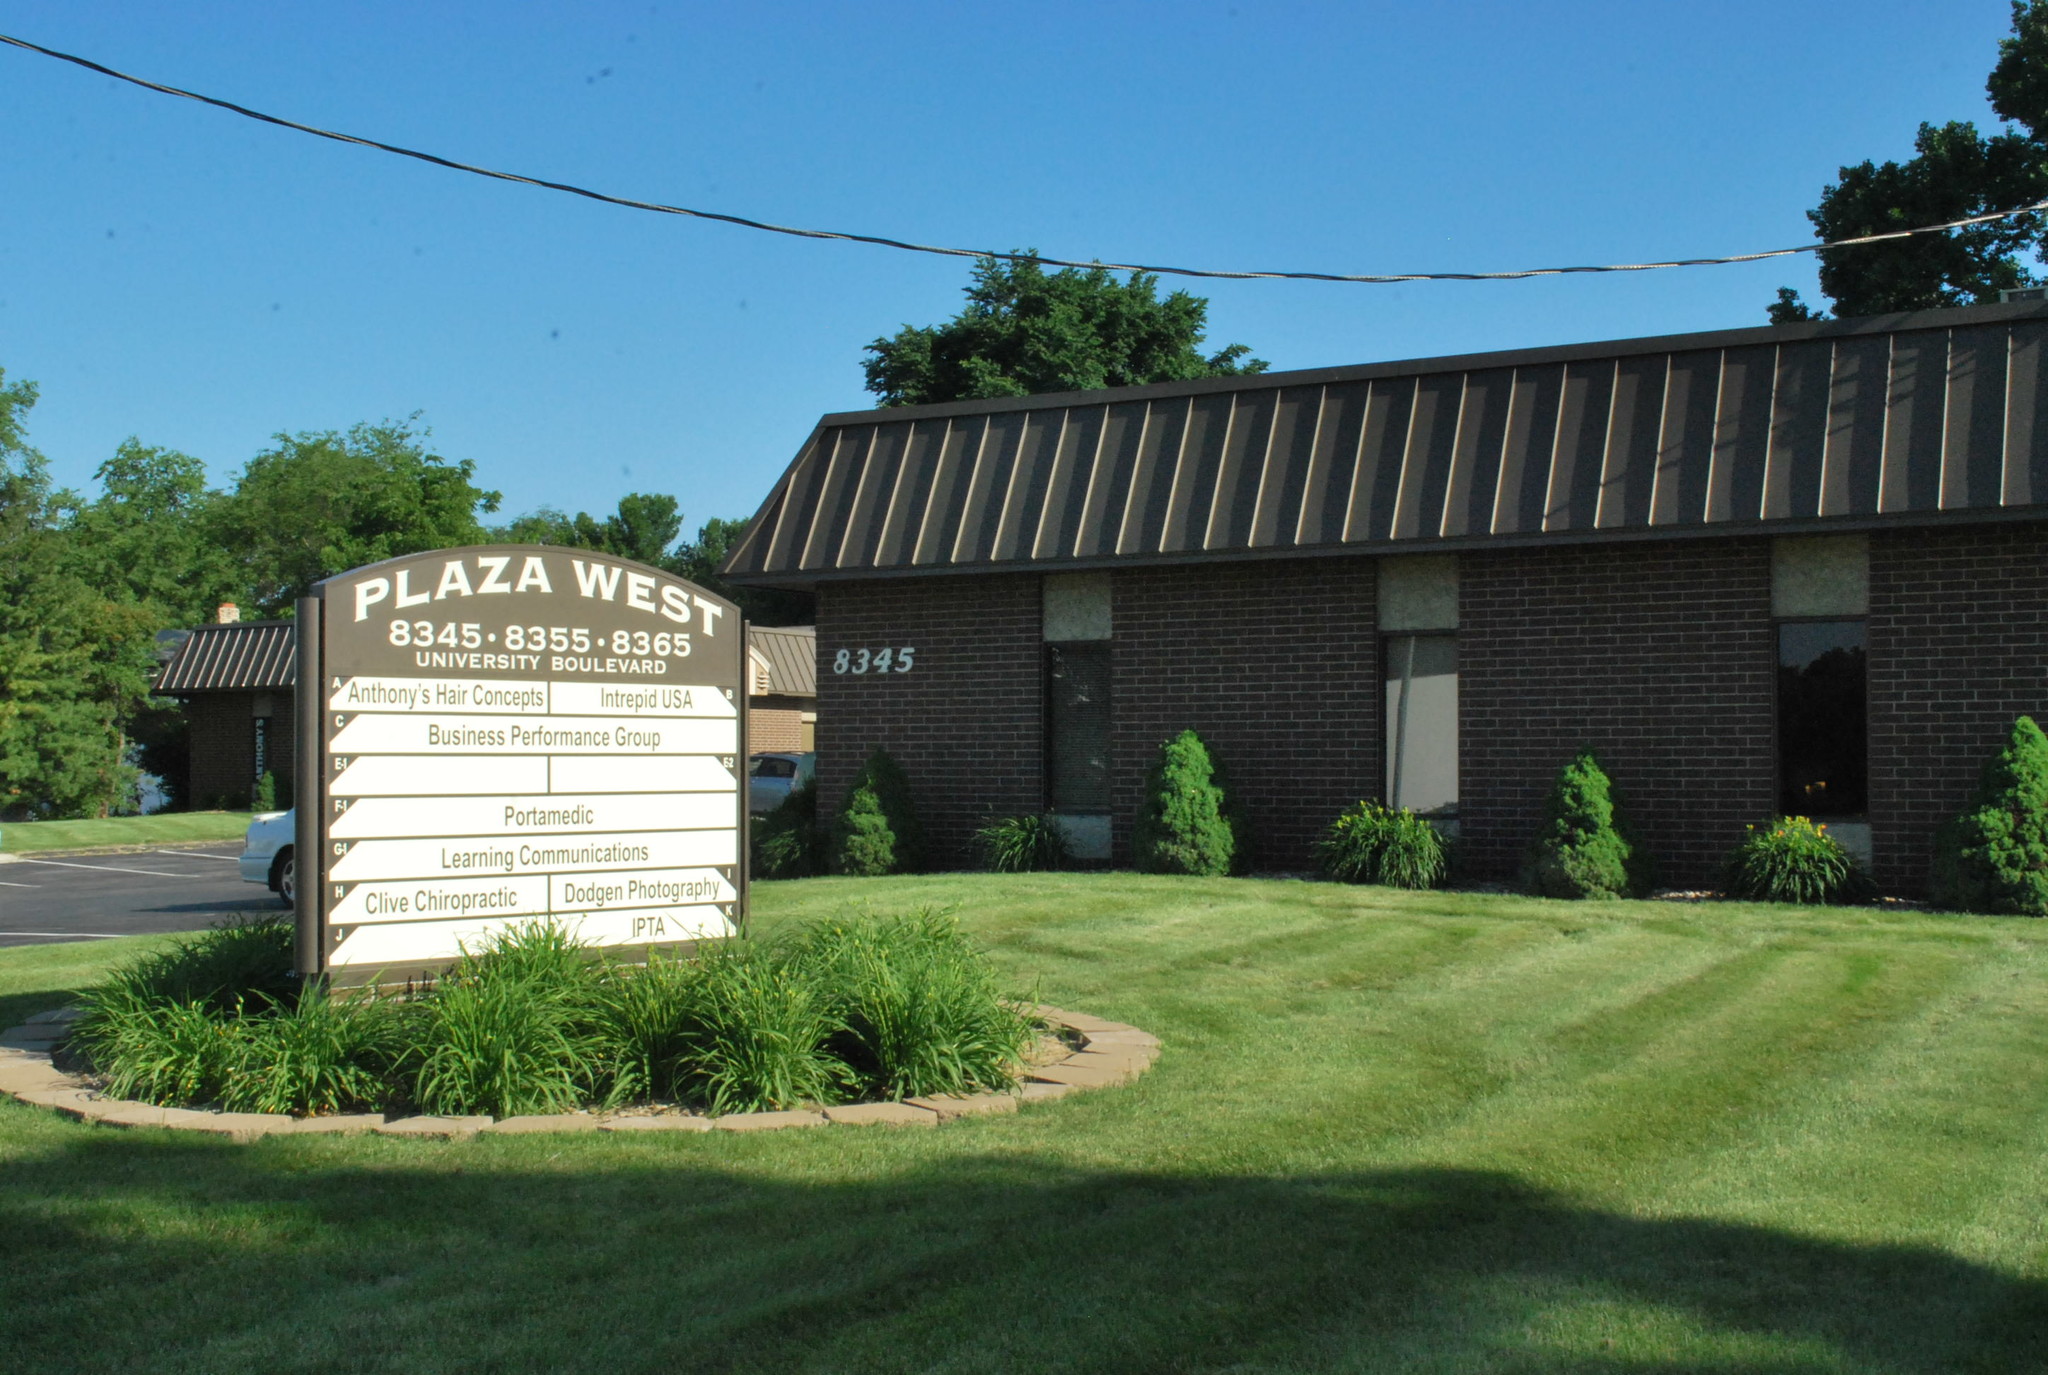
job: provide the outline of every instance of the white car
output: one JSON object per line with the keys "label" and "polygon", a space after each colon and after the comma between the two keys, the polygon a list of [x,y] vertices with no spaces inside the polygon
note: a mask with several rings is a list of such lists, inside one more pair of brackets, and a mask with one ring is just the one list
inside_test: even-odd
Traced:
{"label": "white car", "polygon": [[247,882],[264,884],[278,894],[286,908],[295,905],[295,867],[293,857],[295,834],[295,811],[259,813],[251,819],[245,837],[245,848],[238,861],[241,876]]}
{"label": "white car", "polygon": [[795,787],[813,778],[816,755],[812,752],[796,753],[763,752],[750,756],[747,784],[749,812],[758,815],[774,810]]}

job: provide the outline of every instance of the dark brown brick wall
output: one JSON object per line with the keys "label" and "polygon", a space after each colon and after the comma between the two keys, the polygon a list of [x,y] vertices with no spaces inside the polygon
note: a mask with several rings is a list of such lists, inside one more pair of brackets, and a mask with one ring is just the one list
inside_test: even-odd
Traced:
{"label": "dark brown brick wall", "polygon": [[1143,780],[1161,741],[1189,727],[1199,731],[1223,764],[1238,806],[1250,824],[1254,866],[1267,869],[1305,869],[1312,865],[1310,841],[1346,804],[1378,793],[1380,742],[1375,562],[1367,558],[1281,561],[1119,571],[1113,582],[1114,837],[1117,862],[1129,863],[1131,824],[1141,803]]}
{"label": "dark brown brick wall", "polygon": [[[193,696],[184,702],[190,745],[190,777],[184,803],[193,808],[212,808],[224,800],[235,806],[247,805],[254,780],[254,711],[257,694],[245,692],[220,692]],[[294,736],[293,693],[286,691],[267,694],[272,705],[267,768],[277,776],[279,807],[290,807]]]}
{"label": "dark brown brick wall", "polygon": [[1693,540],[1471,553],[1461,556],[1460,669],[1462,829],[1466,862],[1480,875],[1514,875],[1558,770],[1581,746],[1593,746],[1615,784],[1639,838],[1658,860],[1661,881],[1687,886],[1710,884],[1746,824],[1769,815],[1774,806],[1774,639],[1770,614],[1770,545],[1767,539]]}
{"label": "dark brown brick wall", "polygon": [[1888,531],[1872,536],[1869,641],[1871,660],[1870,738],[1873,842],[1880,883],[1915,891],[1925,884],[1935,828],[1968,803],[1983,764],[2002,743],[2017,715],[2028,714],[2048,725],[2048,523]]}
{"label": "dark brown brick wall", "polygon": [[[820,590],[818,611],[819,665],[817,772],[821,812],[836,813],[860,764],[875,746],[888,747],[908,773],[937,868],[968,865],[972,832],[991,816],[1035,812],[1044,806],[1042,775],[1043,733],[1040,579],[1034,574],[832,584]],[[834,673],[836,652],[885,647],[915,649],[909,673]]]}

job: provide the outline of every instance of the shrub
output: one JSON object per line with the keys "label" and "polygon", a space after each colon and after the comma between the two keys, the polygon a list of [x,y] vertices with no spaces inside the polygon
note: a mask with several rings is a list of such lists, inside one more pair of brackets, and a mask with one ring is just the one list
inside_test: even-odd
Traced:
{"label": "shrub", "polygon": [[1147,776],[1145,804],[1138,821],[1134,842],[1138,866],[1147,872],[1210,876],[1229,874],[1236,854],[1235,836],[1225,816],[1225,795],[1214,779],[1215,771],[1205,744],[1194,730],[1186,730],[1162,744],[1158,758]]}
{"label": "shrub", "polygon": [[1972,807],[1946,824],[1937,835],[1931,889],[1940,904],[1961,910],[2048,916],[2048,739],[2030,717],[2018,717],[2005,746],[1985,766]]}
{"label": "shrub", "polygon": [[567,1111],[589,1097],[601,1075],[601,1051],[593,1033],[599,980],[568,932],[553,921],[527,923],[500,934],[477,953],[467,953],[421,1004],[416,1026],[414,1097],[430,1113],[458,1115],[480,1113],[502,1116]]}
{"label": "shrub", "polygon": [[251,810],[258,812],[269,812],[277,809],[277,783],[274,774],[268,771],[262,774],[251,793]]}
{"label": "shrub", "polygon": [[839,1056],[867,1087],[889,1098],[1010,1087],[1034,1033],[1030,1022],[1001,996],[994,966],[966,938],[950,914],[926,909],[905,916],[848,920],[815,926],[793,944],[791,962],[821,989],[839,1030],[834,1039]]}
{"label": "shrub", "polygon": [[223,922],[191,938],[141,958],[114,977],[131,984],[138,994],[158,1003],[198,1002],[217,1012],[230,1012],[245,1002],[261,1006],[295,997],[297,982],[293,975],[294,929],[287,917],[267,917]]}
{"label": "shrub", "polygon": [[215,1101],[243,1059],[239,1018],[201,999],[160,998],[138,981],[116,976],[85,996],[87,1011],[74,1030],[72,1043],[104,1078],[106,1095],[171,1106]]}
{"label": "shrub", "polygon": [[867,876],[916,871],[924,865],[923,835],[911,803],[909,783],[898,762],[884,749],[876,748],[854,780],[846,807],[836,825],[831,867],[836,873]]}
{"label": "shrub", "polygon": [[654,950],[643,968],[631,972],[621,971],[609,981],[599,1009],[602,1038],[608,1053],[610,1084],[607,1100],[614,1103],[646,1098],[680,1102],[687,1092],[687,1063],[696,1026],[693,983],[699,967],[695,961],[674,959]]}
{"label": "shrub", "polygon": [[777,806],[754,822],[750,832],[754,876],[769,879],[810,877],[825,871],[825,840],[818,823],[815,781],[807,778],[793,787]]}
{"label": "shrub", "polygon": [[1410,809],[1392,809],[1370,801],[1360,801],[1337,816],[1316,844],[1324,871],[1340,881],[1416,889],[1428,889],[1443,881],[1447,872],[1447,845],[1443,836],[1426,820]]}
{"label": "shrub", "polygon": [[836,1101],[851,1076],[827,1049],[826,1040],[837,1029],[829,1003],[806,972],[761,946],[741,939],[700,951],[686,989],[687,1050],[676,1065],[678,1076],[715,1113],[784,1109],[804,1103]]}
{"label": "shrub", "polygon": [[307,982],[295,1001],[277,1007],[267,1015],[240,1019],[238,1054],[219,1095],[222,1106],[232,1111],[306,1115],[376,1108],[388,1097],[388,1076],[401,1056],[401,1021],[390,1006],[363,992],[337,997],[315,982]]}
{"label": "shrub", "polygon": [[1547,803],[1546,817],[1533,848],[1529,865],[1531,886],[1545,896],[1578,899],[1623,897],[1640,891],[1645,884],[1635,849],[1622,832],[1608,778],[1590,751],[1583,751],[1562,769]]}
{"label": "shrub", "polygon": [[1763,826],[1750,826],[1748,835],[1727,859],[1724,886],[1729,896],[1746,900],[1813,904],[1852,902],[1874,895],[1874,886],[1849,854],[1824,828],[1805,817],[1779,817]]}
{"label": "shrub", "polygon": [[1054,813],[999,818],[980,828],[975,835],[976,847],[989,870],[1001,873],[1059,870],[1072,861],[1064,833]]}

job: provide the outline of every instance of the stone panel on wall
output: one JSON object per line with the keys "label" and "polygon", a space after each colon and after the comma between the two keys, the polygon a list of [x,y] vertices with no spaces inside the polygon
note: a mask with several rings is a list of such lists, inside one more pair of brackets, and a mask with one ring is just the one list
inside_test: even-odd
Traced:
{"label": "stone panel on wall", "polygon": [[1769,817],[1774,805],[1775,651],[1770,611],[1771,553],[1768,539],[1733,537],[1461,554],[1461,846],[1466,865],[1481,877],[1513,878],[1559,769],[1582,747],[1594,747],[1664,883],[1708,887],[1747,824]]}
{"label": "stone panel on wall", "polygon": [[1873,845],[1880,884],[1913,892],[1925,888],[1936,827],[1967,805],[1985,761],[2001,746],[2017,716],[2025,713],[2048,726],[2048,524],[2026,523],[1881,532],[1872,536],[1870,555],[1870,747]]}

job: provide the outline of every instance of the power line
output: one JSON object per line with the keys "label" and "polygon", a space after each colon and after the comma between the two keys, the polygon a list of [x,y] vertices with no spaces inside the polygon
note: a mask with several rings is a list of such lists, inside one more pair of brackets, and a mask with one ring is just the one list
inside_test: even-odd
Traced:
{"label": "power line", "polygon": [[1425,272],[1378,274],[1346,274],[1306,271],[1236,271],[1135,263],[1072,260],[1025,253],[931,245],[867,234],[786,226],[731,214],[622,197],[571,184],[492,169],[393,144],[297,122],[224,100],[125,73],[88,59],[0,33],[0,43],[52,58],[155,92],[198,102],[258,121],[326,139],[369,148],[482,177],[555,191],[630,209],[721,222],[745,228],[810,239],[846,241],[934,255],[992,259],[1064,268],[1095,268],[1208,279],[1297,280],[1361,284],[1384,284],[1427,281],[1496,281],[1560,275],[1629,272],[1737,264],[1933,234],[2048,210],[2048,199],[2020,207],[1917,228],[1734,255],[1636,263],[1550,267],[1494,272]]}

